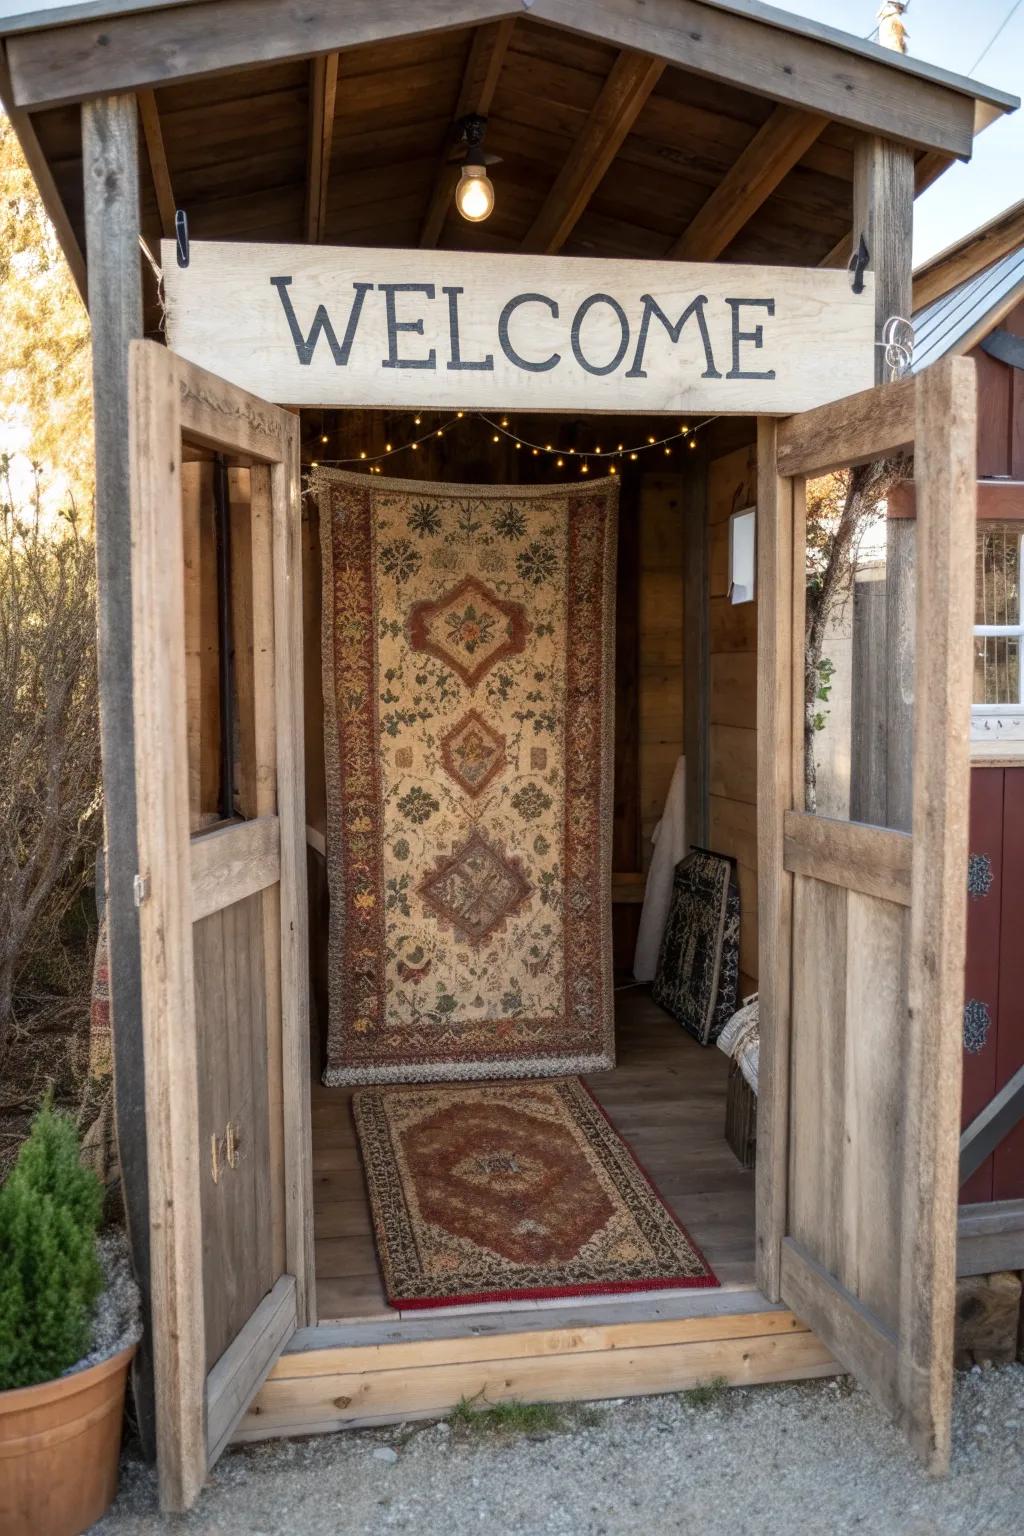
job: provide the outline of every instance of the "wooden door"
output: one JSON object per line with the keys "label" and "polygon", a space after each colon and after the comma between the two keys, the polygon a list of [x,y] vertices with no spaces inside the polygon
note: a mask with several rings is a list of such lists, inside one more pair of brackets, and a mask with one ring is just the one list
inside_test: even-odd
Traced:
{"label": "wooden door", "polygon": [[[762,421],[759,433],[759,890],[762,1053],[758,1161],[758,1282],[769,1297],[783,1299],[892,1413],[933,1471],[946,1469],[950,1444],[967,851],[968,753],[974,554],[975,383],[973,362],[948,358],[922,374],[780,422]],[[866,462],[913,447],[917,502],[912,832],[808,815],[803,792],[804,539],[806,482],[826,470]]]}
{"label": "wooden door", "polygon": [[[153,342],[136,342],[130,352],[130,436],[135,703],[143,1017],[151,1222],[152,1310],[160,1497],[166,1510],[188,1509],[254,1393],[296,1327],[315,1320],[311,1227],[298,419],[194,367]],[[220,645],[233,653],[234,679],[219,733],[238,744],[220,817],[204,814],[195,797],[204,778],[203,649],[217,643],[217,578],[234,601],[230,632],[222,627]],[[237,492],[231,510],[232,564],[210,574],[199,538],[201,478],[213,461]],[[214,637],[197,638],[203,607],[213,610]]]}

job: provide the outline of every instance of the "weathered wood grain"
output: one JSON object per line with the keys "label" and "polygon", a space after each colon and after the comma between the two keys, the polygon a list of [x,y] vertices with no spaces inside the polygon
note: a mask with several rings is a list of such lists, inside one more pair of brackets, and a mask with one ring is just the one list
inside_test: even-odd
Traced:
{"label": "weathered wood grain", "polygon": [[780,1299],[781,1245],[786,1230],[790,1127],[790,985],[793,879],[784,866],[784,815],[793,806],[792,741],[794,670],[803,651],[793,634],[793,496],[791,483],[780,474],[778,428],[763,418],[758,422],[758,629],[757,774],[759,931],[758,960],[761,1030],[757,1180],[757,1272],[760,1289],[772,1300]]}
{"label": "weathered wood grain", "polygon": [[913,1442],[934,1471],[948,1466],[951,1428],[952,1353],[956,1247],[957,1162],[962,1060],[962,997],[965,938],[967,836],[975,504],[975,369],[968,359],[942,359],[918,379],[916,459],[918,466],[918,553],[911,931],[908,985],[909,1021],[904,1086],[904,1167],[899,1368],[900,1392]]}
{"label": "weathered wood grain", "polygon": [[[132,889],[139,868],[133,689],[133,622],[129,442],[126,428],[129,408],[129,343],[142,334],[142,302],[139,266],[139,184],[137,111],[133,97],[102,98],[81,108],[82,150],[86,237],[91,253],[88,296],[92,328],[93,413],[96,450],[95,536],[96,540],[99,707],[105,815],[106,880],[118,1148],[133,1263],[141,1291],[144,1323],[150,1319],[150,1222],[139,920]],[[151,1452],[156,1441],[151,1332],[146,1328],[132,1369],[142,1440]]]}
{"label": "weathered wood grain", "polygon": [[907,834],[853,822],[846,822],[792,811],[784,817],[784,859],[786,869],[906,906],[910,905],[911,839]]}
{"label": "weathered wood grain", "polygon": [[846,399],[795,415],[778,424],[778,470],[781,475],[811,479],[829,470],[863,463],[909,448],[915,436],[915,378],[908,377],[890,386],[883,392],[870,389]]}

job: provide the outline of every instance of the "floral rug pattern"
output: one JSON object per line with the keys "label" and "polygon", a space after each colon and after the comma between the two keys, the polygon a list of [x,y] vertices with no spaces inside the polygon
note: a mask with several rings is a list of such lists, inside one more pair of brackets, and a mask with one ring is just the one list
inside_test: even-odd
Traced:
{"label": "floral rug pattern", "polygon": [[576,487],[459,487],[320,471],[313,482],[320,508],[324,595],[323,647],[331,914],[327,1084],[558,1074],[610,1067],[613,1053],[610,921],[611,778],[616,484]]}

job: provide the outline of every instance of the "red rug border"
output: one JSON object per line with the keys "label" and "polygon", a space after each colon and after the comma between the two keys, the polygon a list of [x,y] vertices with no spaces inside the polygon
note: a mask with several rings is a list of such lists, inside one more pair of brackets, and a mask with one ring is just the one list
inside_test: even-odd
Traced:
{"label": "red rug border", "polygon": [[[589,1085],[580,1077],[566,1074],[566,1079],[579,1084],[619,1140],[656,1199],[685,1238],[707,1270],[707,1275],[692,1277],[670,1277],[632,1282],[597,1283],[560,1287],[546,1287],[464,1294],[450,1297],[397,1300],[387,1290],[375,1223],[371,1220],[375,1256],[386,1302],[395,1311],[441,1310],[447,1308],[537,1300],[567,1299],[595,1295],[613,1296],[681,1289],[722,1289],[721,1285],[704,1253],[661,1195],[652,1178]],[[369,1187],[355,1112],[355,1096],[361,1087],[379,1091],[383,1088],[415,1089],[416,1084],[369,1084],[356,1087],[350,1095],[349,1108],[359,1160],[372,1216]],[[556,1079],[509,1079],[516,1082],[550,1082]],[[444,1085],[453,1087],[474,1085],[453,1083]],[[492,1081],[481,1078],[480,1083]]]}

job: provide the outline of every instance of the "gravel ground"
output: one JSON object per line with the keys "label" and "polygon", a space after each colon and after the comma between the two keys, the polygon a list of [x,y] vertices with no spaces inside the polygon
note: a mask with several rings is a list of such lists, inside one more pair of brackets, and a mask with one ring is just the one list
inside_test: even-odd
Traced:
{"label": "gravel ground", "polygon": [[153,1471],[128,1455],[117,1505],[94,1530],[104,1536],[153,1536],[157,1533],[215,1533],[219,1536],[351,1536],[399,1532],[462,1536],[483,1531],[531,1536],[643,1536],[679,1531],[691,1536],[757,1536],[792,1529],[809,1536],[857,1531],[879,1536],[1019,1536],[1024,1526],[1024,1365],[963,1374],[957,1381],[953,1472],[947,1481],[932,1481],[919,1470],[896,1433],[863,1392],[843,1380],[699,1392],[565,1410],[563,1427],[513,1436],[443,1424],[417,1424],[239,1448],[223,1457],[197,1507],[187,1518],[163,1519],[157,1514]]}

